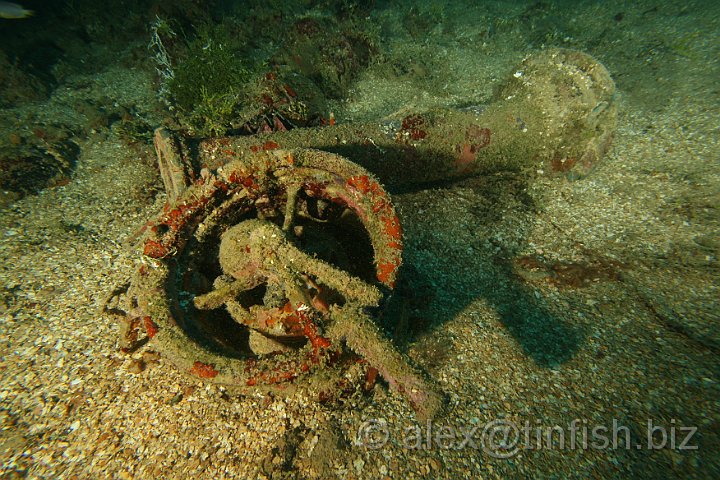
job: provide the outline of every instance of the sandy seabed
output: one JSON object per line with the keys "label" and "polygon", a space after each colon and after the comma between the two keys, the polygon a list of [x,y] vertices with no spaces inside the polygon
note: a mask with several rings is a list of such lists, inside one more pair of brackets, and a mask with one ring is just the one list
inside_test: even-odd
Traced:
{"label": "sandy seabed", "polygon": [[[447,411],[431,424],[419,423],[404,400],[381,383],[368,395],[354,395],[335,405],[322,405],[300,394],[286,398],[259,394],[239,397],[184,375],[148,347],[127,356],[117,348],[119,323],[101,310],[111,289],[126,282],[140,254],[132,246],[137,231],[165,202],[151,147],[127,146],[111,129],[78,141],[82,149],[71,182],[16,201],[0,213],[0,460],[6,478],[552,478],[665,477],[716,478],[720,476],[719,334],[720,176],[719,6],[695,2],[685,8],[645,0],[629,7],[622,2],[583,3],[573,12],[558,12],[578,34],[556,39],[556,45],[585,50],[607,65],[620,91],[620,122],[611,151],[585,180],[541,178],[529,181],[505,176],[467,179],[439,188],[394,194],[405,232],[409,296],[403,319],[413,326],[396,341],[447,395]],[[366,121],[399,112],[484,103],[496,83],[530,50],[527,33],[495,19],[512,19],[525,7],[500,3],[492,7],[446,7],[444,24],[432,30],[423,43],[405,38],[384,45],[386,56],[412,66],[389,79],[382,65],[369,68],[335,112],[339,122]],[[79,90],[83,77],[59,88],[37,116],[61,115],[66,98],[83,95],[140,105],[155,97],[152,74],[112,65],[94,76],[91,89]],[[392,26],[401,11],[386,10],[378,20]],[[492,38],[482,36],[491,21],[498,31]]]}

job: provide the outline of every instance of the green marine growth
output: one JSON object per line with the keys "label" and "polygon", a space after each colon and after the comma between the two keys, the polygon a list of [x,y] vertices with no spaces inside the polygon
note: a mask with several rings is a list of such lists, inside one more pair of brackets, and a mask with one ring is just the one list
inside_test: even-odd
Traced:
{"label": "green marine growth", "polygon": [[200,136],[213,136],[227,133],[230,123],[240,104],[242,86],[249,77],[249,71],[243,63],[228,23],[218,25],[201,27],[195,39],[188,43],[187,49],[172,70],[172,75],[166,76],[165,80],[170,103],[177,109],[180,122]]}

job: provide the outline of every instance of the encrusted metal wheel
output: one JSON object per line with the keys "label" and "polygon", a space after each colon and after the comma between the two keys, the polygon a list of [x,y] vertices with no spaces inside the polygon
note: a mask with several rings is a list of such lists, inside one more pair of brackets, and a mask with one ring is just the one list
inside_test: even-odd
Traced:
{"label": "encrusted metal wheel", "polygon": [[[129,291],[134,303],[129,313],[144,329],[151,342],[183,371],[211,381],[243,388],[260,387],[285,390],[304,385],[326,395],[338,387],[343,373],[362,364],[360,356],[384,375],[391,386],[407,395],[419,411],[425,413],[429,387],[375,326],[370,314],[394,286],[402,250],[401,227],[388,194],[367,171],[340,156],[316,150],[275,150],[251,153],[203,175],[180,194],[148,228],[143,243],[143,262]],[[439,396],[432,394],[432,412],[439,406]]]}

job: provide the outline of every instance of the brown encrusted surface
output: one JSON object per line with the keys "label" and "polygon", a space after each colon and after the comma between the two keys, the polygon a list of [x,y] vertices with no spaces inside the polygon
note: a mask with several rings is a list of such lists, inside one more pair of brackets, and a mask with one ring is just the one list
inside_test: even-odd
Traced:
{"label": "brown encrusted surface", "polygon": [[[147,195],[160,185],[155,168],[110,132],[81,141],[81,153],[72,183],[18,201],[0,213],[0,458],[4,474],[43,478],[359,478],[664,477],[717,478],[719,473],[718,300],[718,219],[717,58],[718,9],[713,3],[679,5],[648,1],[586,4],[573,11],[572,33],[553,40],[592,50],[611,70],[623,95],[619,128],[610,153],[589,177],[578,182],[544,180],[527,191],[521,179],[500,175],[466,181],[444,188],[394,195],[405,231],[407,289],[398,292],[397,313],[412,330],[405,351],[437,381],[449,398],[448,414],[439,424],[465,428],[498,419],[566,426],[575,418],[610,427],[614,418],[640,439],[649,418],[659,425],[698,426],[694,450],[648,449],[529,450],[505,461],[473,449],[415,450],[401,447],[403,429],[417,425],[408,404],[379,385],[367,396],[350,392],[344,402],[321,405],[300,395],[279,399],[261,394],[239,397],[179,374],[168,362],[143,348],[128,356],[118,351],[116,318],[98,313],[109,291],[125,281],[137,258],[127,242],[165,200]],[[413,83],[405,76],[366,75],[355,87],[353,99],[335,112],[339,121],[376,116],[380,112],[487,99],[495,81],[525,53],[529,36],[543,30],[540,21],[529,31],[512,19],[543,20],[537,12],[513,5],[480,3],[459,13],[448,6],[453,41],[434,51],[417,41],[391,44],[391,59],[411,59],[414,70],[429,69]],[[151,79],[115,65],[98,77],[79,79],[120,99],[151,97]],[[378,450],[352,444],[366,419],[385,421],[394,440]],[[61,115],[62,102],[47,105],[46,115]],[[444,32],[434,32],[429,43],[446,39]],[[390,26],[399,13],[386,13]]]}
{"label": "brown encrusted surface", "polygon": [[587,175],[607,151],[616,127],[617,119],[616,88],[606,68],[590,55],[575,50],[554,48],[530,53],[504,75],[501,87],[482,111],[451,109],[435,109],[415,112],[380,123],[375,118],[372,122],[337,125],[322,129],[277,132],[257,137],[242,136],[205,139],[198,149],[198,165],[213,168],[239,155],[279,148],[313,148],[324,149],[347,156],[379,176],[381,181],[391,186],[407,186],[504,171],[514,171],[524,175],[564,176],[576,179]]}

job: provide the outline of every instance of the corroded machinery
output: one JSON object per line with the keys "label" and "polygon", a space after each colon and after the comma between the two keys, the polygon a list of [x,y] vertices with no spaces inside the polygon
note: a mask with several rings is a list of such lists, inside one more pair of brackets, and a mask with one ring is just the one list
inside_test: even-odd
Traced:
{"label": "corroded machinery", "polygon": [[432,417],[442,405],[440,390],[409,362],[375,324],[385,299],[394,287],[402,261],[403,241],[401,223],[383,185],[431,182],[502,170],[524,175],[556,174],[576,178],[585,175],[607,150],[615,127],[614,83],[602,65],[583,53],[565,50],[550,50],[529,56],[514,70],[492,104],[482,109],[426,112],[376,124],[350,124],[239,137],[210,138],[190,148],[180,138],[161,128],[155,134],[156,149],[169,200],[163,212],[147,224],[141,244],[141,261],[128,292],[127,320],[122,339],[129,348],[144,337],[181,369],[201,378],[242,389],[261,388],[287,392],[301,386],[320,398],[329,398],[354,382],[380,374],[392,388],[407,398],[421,417]]}
{"label": "corroded machinery", "polygon": [[[371,312],[379,307],[385,291],[392,290],[401,261],[402,237],[400,224],[388,195],[373,176],[360,167],[337,155],[313,149],[253,152],[212,171],[206,170],[169,205],[164,212],[148,225],[143,245],[143,260],[130,291],[135,305],[129,316],[137,322],[125,333],[136,338],[133,328],[142,327],[157,348],[187,372],[212,381],[238,387],[261,387],[287,391],[300,385],[314,389],[319,396],[330,396],[339,388],[346,370],[362,358],[376,369],[396,389],[403,392],[422,415],[431,415],[440,406],[440,397],[383,336],[373,322]],[[181,165],[180,158],[167,158],[169,136],[159,130],[157,140],[165,165]],[[355,354],[342,351],[345,343]]]}

